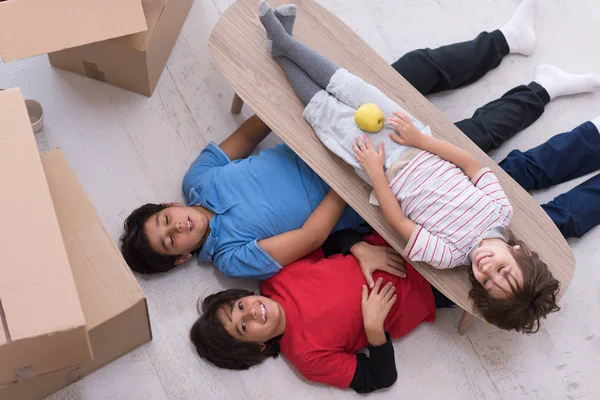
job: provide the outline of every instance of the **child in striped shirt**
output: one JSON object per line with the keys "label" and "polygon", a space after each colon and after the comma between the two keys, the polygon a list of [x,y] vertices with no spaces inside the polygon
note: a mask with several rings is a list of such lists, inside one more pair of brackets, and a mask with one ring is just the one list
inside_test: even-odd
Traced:
{"label": "child in striped shirt", "polygon": [[[407,257],[413,261],[422,261],[440,269],[451,268],[472,262],[475,267],[485,265],[492,254],[503,257],[507,274],[513,275],[517,282],[522,281],[522,275],[510,260],[509,251],[504,244],[504,231],[511,221],[512,207],[496,177],[489,168],[485,168],[473,157],[465,151],[450,143],[421,133],[404,113],[393,112],[394,116],[387,121],[398,133],[389,135],[398,144],[420,149],[392,179],[388,184],[383,167],[386,153],[380,141],[377,151],[373,146],[369,137],[357,137],[354,146],[355,157],[369,176],[380,206],[387,220],[407,243]],[[511,291],[506,280],[496,282],[498,286],[490,285],[490,292],[500,298],[500,291]],[[484,239],[496,239],[490,243],[500,244],[502,251],[479,245]]]}
{"label": "child in striped shirt", "polygon": [[[512,208],[495,175],[466,152],[450,143],[434,138],[426,127],[377,89],[293,38],[291,32],[295,10],[286,19],[276,17],[267,3],[260,1],[259,17],[267,31],[267,49],[281,63],[294,90],[306,106],[303,115],[327,147],[355,168],[360,176],[373,186],[377,199],[387,220],[407,243],[406,254],[410,260],[427,262],[437,268],[450,268],[468,263],[474,286],[471,293],[480,293],[475,302],[489,321],[505,329],[513,329],[528,333],[538,331],[540,318],[558,309],[556,302],[559,284],[537,253],[529,249],[526,244],[514,238],[507,228],[512,216]],[[573,76],[548,65],[539,70],[537,79],[525,88],[533,93],[547,93],[541,81],[560,89],[555,96],[596,90],[598,76]],[[368,136],[358,137],[361,132],[354,122],[356,109],[365,103],[376,103],[388,117],[388,123],[379,133],[369,134],[378,145],[377,151]],[[509,47],[507,35],[514,34],[514,26],[487,34],[487,40]],[[493,321],[488,312],[492,305],[495,309]],[[525,7],[536,2],[525,1]]]}

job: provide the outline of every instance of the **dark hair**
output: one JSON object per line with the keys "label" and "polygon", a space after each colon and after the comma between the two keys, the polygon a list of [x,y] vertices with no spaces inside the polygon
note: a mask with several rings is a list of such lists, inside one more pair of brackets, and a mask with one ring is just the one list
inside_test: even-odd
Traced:
{"label": "dark hair", "polygon": [[151,246],[148,238],[144,230],[145,223],[150,217],[168,207],[164,204],[156,204],[148,203],[134,210],[124,222],[124,234],[120,237],[121,243],[121,249],[124,259],[133,271],[146,274],[165,272],[174,269],[177,256],[163,255],[155,251]]}
{"label": "dark hair", "polygon": [[200,357],[221,368],[236,370],[245,370],[260,363],[270,357],[276,358],[280,352],[279,342],[281,335],[266,342],[264,350],[259,343],[237,341],[228,333],[217,315],[218,310],[231,305],[237,300],[243,297],[254,295],[251,291],[240,289],[229,289],[206,297],[202,303],[202,316],[197,319],[190,331],[190,338]]}
{"label": "dark hair", "polygon": [[[547,265],[542,261],[537,253],[530,250],[525,243],[515,238],[511,231],[507,231],[507,243],[514,258],[521,269],[523,276],[522,285],[518,284],[514,285],[509,281],[512,292],[507,294],[507,298],[499,299],[491,297],[489,293],[475,278],[471,268],[468,269],[472,285],[469,295],[474,301],[476,308],[480,310],[488,322],[502,329],[514,330],[528,334],[536,333],[540,327],[540,320],[547,317],[549,313],[560,310],[556,297],[559,291],[560,285],[559,281],[554,278]],[[515,251],[511,248],[516,245],[520,245],[520,250]]]}

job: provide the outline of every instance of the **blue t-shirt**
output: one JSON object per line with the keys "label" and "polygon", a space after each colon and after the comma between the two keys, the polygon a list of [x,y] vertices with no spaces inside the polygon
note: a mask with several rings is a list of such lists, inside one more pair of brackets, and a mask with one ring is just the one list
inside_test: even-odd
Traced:
{"label": "blue t-shirt", "polygon": [[[184,178],[182,188],[188,204],[202,206],[216,213],[210,223],[211,232],[198,255],[198,261],[213,261],[218,270],[225,276],[263,280],[278,272],[283,267],[258,245],[258,241],[292,230],[299,229],[328,192],[329,186],[285,144],[263,150],[258,155],[233,161],[215,144],[211,142],[194,161]],[[364,221],[354,210],[347,206],[334,230],[356,227]]]}

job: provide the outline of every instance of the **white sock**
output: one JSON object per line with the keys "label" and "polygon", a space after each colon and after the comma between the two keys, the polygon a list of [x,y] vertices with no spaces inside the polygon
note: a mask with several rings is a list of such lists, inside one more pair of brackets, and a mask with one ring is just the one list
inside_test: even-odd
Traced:
{"label": "white sock", "polygon": [[510,53],[512,54],[516,53],[528,56],[534,52],[536,45],[536,37],[534,27],[535,18],[537,9],[537,0],[523,0],[514,13],[511,18],[500,30],[503,34],[508,44]]}
{"label": "white sock", "polygon": [[600,91],[600,74],[570,74],[565,72],[554,66],[545,64],[539,67],[534,81],[546,89],[551,99],[561,96],[569,95],[588,92]]}
{"label": "white sock", "polygon": [[600,133],[600,116],[591,121],[596,127]]}

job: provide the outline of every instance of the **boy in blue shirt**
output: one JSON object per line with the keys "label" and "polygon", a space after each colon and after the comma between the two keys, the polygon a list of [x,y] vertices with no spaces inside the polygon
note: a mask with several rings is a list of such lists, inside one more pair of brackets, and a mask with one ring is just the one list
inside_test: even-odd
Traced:
{"label": "boy in blue shirt", "polygon": [[266,149],[255,156],[249,156],[252,150],[270,133],[270,129],[255,115],[246,121],[228,138],[218,146],[212,142],[206,146],[190,167],[183,180],[182,188],[188,205],[184,207],[177,203],[144,205],[133,212],[125,222],[125,233],[122,237],[122,252],[127,262],[134,271],[145,273],[165,272],[192,258],[192,253],[198,251],[198,261],[212,261],[224,276],[257,279],[265,279],[319,247],[332,231],[356,227],[364,222],[320,177],[285,144]]}

